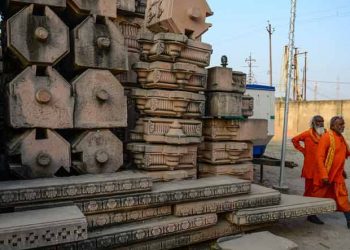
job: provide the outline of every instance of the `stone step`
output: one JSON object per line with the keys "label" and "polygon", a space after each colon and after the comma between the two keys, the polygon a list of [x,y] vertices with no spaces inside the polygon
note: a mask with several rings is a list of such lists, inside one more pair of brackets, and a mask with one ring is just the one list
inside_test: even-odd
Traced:
{"label": "stone step", "polygon": [[[119,246],[126,246],[126,249],[130,249],[130,245],[139,242],[143,245],[143,241],[155,239],[170,235],[180,234],[180,238],[185,233],[198,230],[212,226],[217,224],[217,214],[207,214],[203,215],[188,217],[182,217],[182,218],[171,216],[146,221],[142,223],[132,223],[99,230],[89,233],[88,240],[75,243],[70,245],[70,249],[82,249],[86,250],[99,249],[123,249]],[[228,228],[232,228],[230,226],[226,226]],[[179,235],[175,236],[179,238]]]}
{"label": "stone step", "polygon": [[87,239],[87,224],[86,219],[79,209],[75,206],[66,206],[68,207],[63,207],[10,213],[0,214],[0,250],[17,249],[30,249],[39,247],[43,247],[72,242],[79,241]]}
{"label": "stone step", "polygon": [[197,179],[197,170],[198,169],[195,168],[191,169],[176,170],[168,171],[143,171],[141,170],[137,172],[139,172],[146,175],[151,177],[154,183],[155,182],[164,182],[180,180],[191,179]]}
{"label": "stone step", "polygon": [[311,197],[307,197],[292,195],[282,195],[281,204],[276,206],[264,207],[245,209],[240,210],[227,214],[227,219],[232,223],[240,226],[245,225],[257,224],[277,221],[281,219],[288,219],[300,217],[310,215],[326,213],[333,212],[336,210],[336,205],[334,200],[330,199],[317,198]]}
{"label": "stone step", "polygon": [[238,164],[230,164],[216,165],[205,163],[199,163],[198,168],[200,178],[201,177],[205,177],[223,175],[229,175],[242,179],[250,180],[252,181],[253,180],[254,172],[254,166],[252,162],[244,162],[246,163]]}
{"label": "stone step", "polygon": [[217,177],[212,177],[195,180],[187,180],[164,183],[157,183],[153,185],[152,191],[143,193],[94,198],[77,201],[75,203],[81,210],[85,214],[90,214],[103,213],[112,211],[133,210],[141,208],[160,206],[188,201],[203,200],[230,196],[238,194],[249,193],[251,185],[249,181],[237,179],[229,176],[219,176]]}
{"label": "stone step", "polygon": [[48,178],[19,181],[8,181],[0,182],[0,207],[39,202],[47,202],[55,200],[69,200],[86,197],[91,197],[111,195],[147,191],[152,189],[152,178],[145,175],[128,171],[124,171],[123,172],[95,175],[86,175],[69,177],[55,178]]}
{"label": "stone step", "polygon": [[174,215],[179,216],[186,216],[202,214],[207,213],[220,213],[238,210],[240,209],[260,207],[263,206],[271,206],[280,204],[281,198],[281,194],[276,190],[253,184],[251,184],[251,193],[236,196],[217,199],[201,201],[185,203],[178,204],[174,205]]}

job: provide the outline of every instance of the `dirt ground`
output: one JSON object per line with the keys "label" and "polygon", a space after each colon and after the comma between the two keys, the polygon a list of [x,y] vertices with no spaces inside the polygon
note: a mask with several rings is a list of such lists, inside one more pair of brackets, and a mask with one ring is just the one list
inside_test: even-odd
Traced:
{"label": "dirt ground", "polygon": [[[337,212],[336,213],[326,214],[318,216],[326,223],[323,225],[316,225],[306,221],[306,218],[300,218],[281,222],[265,229],[277,235],[290,239],[299,245],[299,249],[304,250],[320,250],[324,249],[341,250],[345,250],[350,249],[350,231],[346,226],[345,216],[341,213]],[[292,144],[288,142],[286,159],[296,162],[299,166],[298,168],[290,169],[286,168],[285,175],[286,183],[289,188],[289,194],[295,194],[302,195],[304,187],[304,180],[300,178],[301,171],[302,167],[303,157],[300,153],[293,149]],[[264,166],[264,180],[263,185],[270,187],[273,185],[278,184],[280,168],[271,166]],[[273,157],[280,158],[281,145],[276,143],[270,143],[265,154]],[[255,182],[259,182],[260,167],[255,165]],[[348,160],[346,164],[346,170],[350,177],[350,160]],[[347,185],[350,189],[350,178],[347,181]]]}

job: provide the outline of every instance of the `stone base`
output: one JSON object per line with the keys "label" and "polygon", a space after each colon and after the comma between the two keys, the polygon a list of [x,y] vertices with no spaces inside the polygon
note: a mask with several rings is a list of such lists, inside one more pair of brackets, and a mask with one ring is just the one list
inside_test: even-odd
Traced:
{"label": "stone base", "polygon": [[69,206],[67,207],[63,207],[10,213],[0,215],[0,249],[6,250],[23,249],[29,249],[54,245],[87,239],[87,224],[84,216],[76,206]]}
{"label": "stone base", "polygon": [[244,225],[257,224],[277,221],[281,219],[288,219],[300,217],[309,215],[313,215],[332,212],[336,211],[336,205],[334,200],[330,199],[307,197],[291,195],[282,195],[281,204],[276,206],[266,207],[262,207],[251,209],[245,209],[234,212],[227,215],[226,218],[232,223],[238,225]]}
{"label": "stone base", "polygon": [[229,175],[242,179],[253,181],[254,173],[254,167],[253,163],[249,162],[248,163],[238,164],[216,165],[214,165],[202,163],[199,164],[199,176],[201,177],[205,177],[223,175]]}
{"label": "stone base", "polygon": [[251,186],[251,191],[249,194],[239,195],[231,197],[217,199],[195,202],[183,203],[174,205],[174,215],[179,216],[186,216],[202,214],[207,213],[220,213],[242,209],[249,208],[278,205],[281,200],[281,195],[278,191],[253,184]]}
{"label": "stone base", "polygon": [[152,178],[153,182],[165,182],[179,180],[193,179],[197,179],[197,169],[193,168],[195,169],[182,170],[164,171],[138,171],[141,173],[147,175]]}

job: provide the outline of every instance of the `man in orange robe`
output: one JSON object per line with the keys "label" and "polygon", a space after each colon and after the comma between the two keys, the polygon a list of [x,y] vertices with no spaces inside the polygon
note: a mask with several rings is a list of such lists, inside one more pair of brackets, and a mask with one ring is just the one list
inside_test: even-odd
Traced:
{"label": "man in orange robe", "polygon": [[[292,140],[294,147],[304,155],[304,162],[301,177],[305,178],[305,187],[304,196],[313,196],[312,193],[314,185],[313,186],[315,172],[317,168],[316,154],[320,138],[324,132],[324,121],[323,116],[317,115],[312,118],[311,124],[311,128],[296,136]],[[310,222],[318,224],[324,224],[316,215],[312,215],[307,218]],[[299,144],[303,142],[303,145]]]}
{"label": "man in orange robe", "polygon": [[314,189],[312,195],[316,197],[331,198],[335,200],[337,204],[337,210],[343,212],[347,220],[347,225],[350,230],[350,206],[347,188],[345,182],[346,174],[344,170],[345,161],[350,154],[350,150],[348,145],[342,135],[344,131],[345,125],[344,119],[340,116],[336,116],[331,119],[330,126],[330,130],[323,135],[319,142],[317,154],[317,162],[318,170],[314,179]]}

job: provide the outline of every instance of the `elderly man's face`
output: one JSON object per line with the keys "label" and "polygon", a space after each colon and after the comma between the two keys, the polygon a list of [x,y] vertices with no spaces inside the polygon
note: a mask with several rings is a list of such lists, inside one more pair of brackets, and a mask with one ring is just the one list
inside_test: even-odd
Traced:
{"label": "elderly man's face", "polygon": [[315,126],[318,127],[324,127],[324,119],[320,117],[316,117],[318,118],[315,118]]}
{"label": "elderly man's face", "polygon": [[345,127],[345,123],[343,119],[337,119],[334,123],[333,127],[332,129],[339,134],[342,134],[344,131]]}

